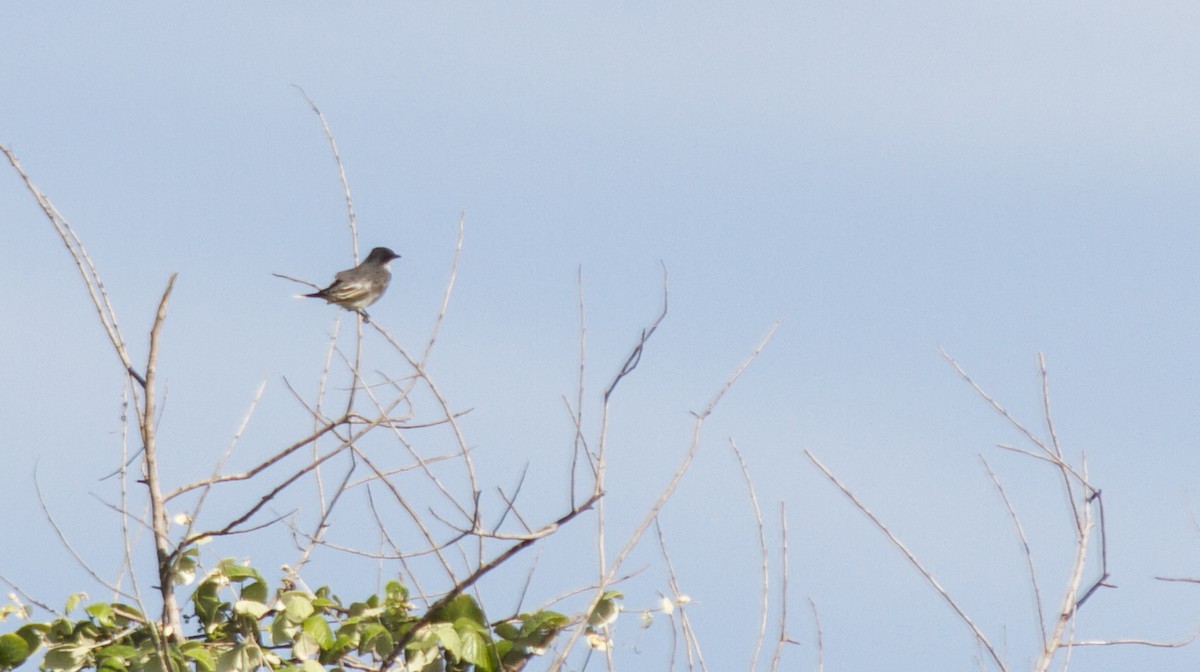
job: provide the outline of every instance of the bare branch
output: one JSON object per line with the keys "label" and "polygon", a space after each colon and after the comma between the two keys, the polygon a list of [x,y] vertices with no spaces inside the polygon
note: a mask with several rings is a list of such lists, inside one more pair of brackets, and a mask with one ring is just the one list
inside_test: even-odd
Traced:
{"label": "bare branch", "polygon": [[[671,478],[645,516],[611,564],[607,566],[604,551],[604,531],[602,490],[604,473],[604,458],[603,454],[608,413],[607,394],[602,425],[601,452],[596,490],[591,500],[599,500],[601,505],[598,514],[598,559],[600,563],[601,577],[596,591],[583,613],[590,613],[602,598],[604,591],[634,548],[675,491],[699,449],[702,427],[705,420],[712,412],[723,396],[763,350],[781,324],[776,322],[752,352],[728,378],[702,412],[692,414],[695,419],[690,446]],[[560,670],[565,663],[566,656],[583,632],[577,628],[550,669],[554,671]],[[664,316],[666,306],[664,298],[664,310],[651,328],[643,333],[639,346],[635,347],[635,353],[643,346],[648,335],[652,333]],[[620,380],[632,370],[629,366],[632,356],[608,388],[610,393]]]}
{"label": "bare branch", "polygon": [[603,395],[604,403],[607,404],[613,392],[621,381],[635,370],[640,361],[645,346],[667,315],[669,291],[667,270],[664,263],[662,267],[663,275],[663,297],[661,310],[659,314],[651,323],[648,328],[644,329],[638,342],[634,347],[626,361],[607,387]]}
{"label": "bare branch", "polygon": [[[385,657],[379,667],[380,671],[389,669],[414,636],[420,632],[423,627],[429,623],[439,610],[472,586],[484,576],[514,556],[535,543],[537,538],[529,538],[516,543],[480,566],[470,575],[458,583],[445,595],[430,606],[422,617],[412,624],[408,631],[397,640],[391,653]],[[553,522],[544,527],[544,529],[556,529],[566,524],[591,507],[599,499],[597,495]]]}
{"label": "bare branch", "polygon": [[578,462],[581,454],[591,470],[593,479],[596,478],[596,467],[591,458],[583,432],[583,414],[585,385],[587,329],[582,266],[577,268],[577,283],[579,322],[579,375],[575,410],[572,411],[570,403],[564,398],[564,402],[570,415],[575,431],[574,436],[569,483],[569,502],[572,507],[576,501],[576,484],[578,476]]}
{"label": "bare branch", "polygon": [[817,668],[818,672],[823,672],[824,668],[823,651],[823,636],[821,623],[815,602],[809,597],[808,603],[812,612],[815,626],[817,645]]}
{"label": "bare branch", "polygon": [[43,602],[38,600],[23,590],[20,586],[3,575],[0,575],[0,580],[6,584],[14,591],[20,594],[24,600],[40,608],[49,613],[61,618],[65,615]]}
{"label": "bare branch", "polygon": [[209,478],[179,487],[164,497],[165,501],[169,501],[185,493],[198,488],[206,488],[215,484],[246,480],[255,476],[299,449],[314,442],[323,435],[333,430],[340,425],[345,423],[344,418],[328,423],[315,432],[285,448],[258,465],[245,472]]}
{"label": "bare branch", "polygon": [[151,331],[144,386],[145,393],[143,414],[140,422],[143,444],[143,462],[145,482],[148,490],[159,574],[159,591],[163,600],[163,621],[167,636],[177,643],[185,641],[182,625],[182,619],[174,590],[174,575],[173,568],[175,551],[170,540],[166,507],[159,480],[155,403],[155,389],[159,348],[169,300],[177,275],[172,273],[162,296]]}
{"label": "bare branch", "polygon": [[356,224],[356,217],[347,177],[334,136],[326,119],[315,103],[301,86],[293,84],[301,93],[312,110],[319,118],[337,167],[339,176],[342,186],[348,214],[348,222],[352,243],[355,264],[359,264],[358,247],[358,240]]}
{"label": "bare branch", "polygon": [[202,509],[204,503],[214,484],[218,482],[220,471],[236,447],[250,420],[265,390],[267,381],[265,377],[260,384],[230,442],[214,468],[210,481],[203,489],[188,519],[188,523],[182,536],[185,538],[190,535]]}
{"label": "bare branch", "polygon": [[0,150],[8,159],[40,206],[71,255],[82,278],[105,331],[126,373],[141,386],[146,385],[143,377],[134,368],[118,325],[116,315],[104,285],[86,249],[67,221],[44,194],[33,183],[22,167],[15,155],[7,146],[0,145]]}
{"label": "bare branch", "polygon": [[292,570],[292,574],[299,576],[301,570],[310,558],[315,547],[323,540],[328,527],[328,521],[333,510],[343,495],[348,489],[348,484],[355,471],[355,464],[352,451],[351,454],[350,466],[328,505],[323,507],[316,528]]}
{"label": "bare branch", "polygon": [[1200,578],[1180,577],[1168,577],[1156,576],[1155,579],[1160,581],[1169,582],[1183,582],[1200,584]]}
{"label": "bare branch", "polygon": [[[780,501],[781,551],[781,606],[779,634],[773,654],[770,668],[772,672],[777,672],[782,658],[783,648],[786,644],[795,643],[789,636],[787,632],[788,622],[788,595],[789,563],[786,504]],[[820,632],[818,623],[818,640],[820,648]]]}
{"label": "bare branch", "polygon": [[959,617],[972,631],[976,639],[986,650],[998,669],[1004,671],[1008,669],[986,636],[958,604],[914,555],[868,507],[857,498],[849,488],[845,485],[809,451],[805,449],[804,454],[853,504],[861,512],[868,517],[871,521],[907,559],[918,571]]}
{"label": "bare branch", "polygon": [[668,584],[672,592],[671,601],[679,613],[680,628],[684,637],[685,647],[690,669],[694,667],[693,654],[702,671],[708,669],[704,660],[699,643],[687,613],[685,595],[679,585],[677,575],[667,547],[658,517],[655,522],[656,534],[662,556],[668,572]]}
{"label": "bare branch", "polygon": [[984,457],[978,456],[998,492],[1012,520],[1022,546],[1030,582],[1034,595],[1040,635],[1042,639],[1043,649],[1047,645],[1046,638],[1046,626],[1041,593],[1037,578],[1032,552],[1025,532],[1012,504],[999,480]]}
{"label": "bare branch", "polygon": [[759,631],[756,641],[750,665],[747,669],[752,672],[757,669],[759,660],[766,636],[769,607],[769,591],[770,587],[769,558],[764,521],[757,497],[753,481],[743,455],[732,437],[729,442],[731,449],[737,460],[748,490],[748,494],[754,511],[756,526],[759,537],[762,579]]}
{"label": "bare branch", "polygon": [[1065,642],[1064,646],[1074,647],[1087,646],[1106,646],[1137,645],[1158,648],[1180,648],[1191,644],[1200,634],[1200,629],[1184,639],[1176,641],[1161,641],[1138,639],[1085,640]]}
{"label": "bare branch", "polygon": [[448,310],[453,288],[456,282],[458,265],[461,259],[465,235],[465,211],[460,214],[456,244],[448,279],[443,294],[443,299],[437,316],[431,330],[429,339],[421,359],[421,369],[425,369],[429,359]]}
{"label": "bare branch", "polygon": [[272,273],[272,276],[291,281],[296,283],[305,285],[316,290],[320,290],[321,286],[306,280],[297,278],[284,274],[276,273]]}

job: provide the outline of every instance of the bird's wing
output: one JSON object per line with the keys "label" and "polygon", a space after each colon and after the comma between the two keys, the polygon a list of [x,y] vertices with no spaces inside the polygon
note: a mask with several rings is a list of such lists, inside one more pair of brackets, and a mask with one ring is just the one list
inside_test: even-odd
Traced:
{"label": "bird's wing", "polygon": [[370,287],[369,283],[353,281],[348,282],[339,278],[321,293],[331,302],[340,303],[353,303],[366,297],[370,292]]}

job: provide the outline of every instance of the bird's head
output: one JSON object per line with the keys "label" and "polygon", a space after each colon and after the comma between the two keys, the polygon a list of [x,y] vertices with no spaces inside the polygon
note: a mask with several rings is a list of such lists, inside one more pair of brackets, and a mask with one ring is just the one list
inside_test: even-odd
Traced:
{"label": "bird's head", "polygon": [[400,255],[385,247],[375,247],[370,252],[365,262],[372,262],[381,264],[385,264],[395,259],[400,258]]}

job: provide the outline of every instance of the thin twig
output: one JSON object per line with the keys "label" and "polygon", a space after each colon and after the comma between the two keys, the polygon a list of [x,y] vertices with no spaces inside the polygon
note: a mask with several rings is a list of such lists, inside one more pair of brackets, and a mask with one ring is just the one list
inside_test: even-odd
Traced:
{"label": "thin twig", "polygon": [[667,315],[669,294],[668,275],[665,263],[662,267],[663,277],[663,289],[662,306],[659,314],[642,333],[640,338],[619,371],[614,377],[604,392],[603,399],[606,404],[619,383],[626,377],[635,370],[640,362],[645,346]]}
{"label": "thin twig", "polygon": [[680,628],[683,635],[690,669],[694,668],[693,653],[702,671],[708,669],[704,660],[697,637],[692,627],[683,598],[684,594],[679,585],[677,575],[669,553],[665,538],[658,518],[656,518],[654,524],[661,553],[667,570],[668,584],[672,592],[671,602],[679,613]]}
{"label": "thin twig", "polygon": [[[126,373],[141,386],[145,387],[145,379],[134,368],[119,327],[115,312],[104,285],[88,252],[68,222],[40,189],[35,186],[12,151],[6,146],[0,144],[0,150],[17,172],[49,220],[70,254],[81,276],[105,331]],[[141,409],[135,396],[135,408]]]}
{"label": "thin twig", "polygon": [[268,379],[264,378],[257,389],[251,401],[225,451],[219,459],[213,470],[209,483],[202,489],[189,517],[183,536],[185,539],[192,531],[208,495],[220,477],[220,471],[236,447],[247,427],[265,390]]}
{"label": "thin twig", "polygon": [[583,432],[583,415],[585,387],[587,328],[582,265],[577,270],[577,284],[579,323],[579,363],[576,406],[573,411],[569,402],[563,397],[575,429],[571,462],[569,484],[569,502],[572,507],[576,501],[576,485],[578,477],[578,462],[581,454],[591,469],[593,480],[596,476],[596,468],[589,454]]}
{"label": "thin twig", "polygon": [[337,144],[326,118],[315,103],[301,86],[293,84],[301,93],[312,110],[319,118],[336,164],[343,189],[344,198],[346,203],[350,233],[355,264],[359,264],[358,245],[358,238],[356,224],[356,217],[347,177]]}
{"label": "thin twig", "polygon": [[[420,631],[431,622],[439,610],[472,586],[484,576],[517,554],[536,543],[537,539],[527,539],[516,543],[480,566],[466,578],[459,582],[445,595],[430,606],[422,617],[412,624],[405,634],[397,640],[391,652],[384,658],[379,667],[380,670],[388,670],[395,662],[397,657]],[[595,503],[595,499],[590,499],[580,507],[574,509],[545,527],[556,529],[568,523],[576,517],[589,509]]]}
{"label": "thin twig", "polygon": [[788,596],[789,562],[787,524],[786,509],[786,503],[781,501],[780,506],[781,552],[781,606],[779,634],[773,654],[770,668],[771,672],[777,672],[782,659],[783,647],[789,643],[793,643],[788,634]]}
{"label": "thin twig", "polygon": [[1039,624],[1039,633],[1042,639],[1043,649],[1046,645],[1046,627],[1043,603],[1031,548],[1020,520],[1016,513],[1012,503],[999,480],[984,457],[978,456],[981,462],[997,490],[1010,516],[1021,543],[1029,577],[1035,600],[1035,607]]}
{"label": "thin twig", "polygon": [[321,286],[306,280],[297,278],[284,274],[276,273],[272,273],[273,276],[300,284],[306,285],[313,289],[320,290]]}
{"label": "thin twig", "polygon": [[315,443],[317,439],[346,422],[343,418],[327,423],[315,432],[283,449],[264,461],[247,471],[235,474],[229,474],[217,477],[211,477],[204,480],[191,483],[177,488],[165,496],[164,500],[169,501],[185,493],[198,488],[206,488],[216,484],[246,480],[250,479],[304,446]]}
{"label": "thin twig", "polygon": [[918,571],[959,617],[972,631],[976,639],[986,650],[998,669],[1004,671],[1008,669],[986,636],[975,623],[916,557],[890,529],[844,484],[807,449],[803,453],[853,504],[861,512],[868,517],[871,521],[907,559]]}
{"label": "thin twig", "polygon": [[[780,326],[780,322],[776,322],[751,353],[727,379],[702,411],[691,413],[695,419],[689,449],[655,502],[611,563],[606,565],[603,542],[603,523],[598,529],[599,560],[601,572],[598,588],[583,613],[590,613],[598,604],[612,579],[675,491],[699,449],[703,423],[726,393],[762,351]],[[582,629],[576,629],[565,646],[563,651],[550,668],[552,672],[560,671],[565,663],[566,657],[582,633]],[[607,389],[611,392],[619,381],[631,371],[627,362]],[[604,467],[602,451],[599,467],[601,475],[597,487],[602,486]],[[604,404],[604,420],[602,424],[602,437],[607,424],[608,404]],[[650,328],[644,333],[636,352],[644,343]],[[660,323],[665,311],[654,324]],[[600,499],[599,491],[592,499]],[[601,439],[601,452],[605,442]],[[666,306],[664,297],[664,312]]]}
{"label": "thin twig", "polygon": [[465,211],[460,214],[457,238],[448,279],[443,294],[443,298],[438,314],[430,331],[430,336],[420,362],[422,369],[426,367],[446,316],[457,275],[458,266],[461,259],[465,236]]}
{"label": "thin twig", "polygon": [[753,481],[743,455],[739,449],[735,440],[731,437],[728,442],[736,458],[748,490],[748,495],[753,508],[759,539],[762,578],[759,629],[750,665],[747,669],[751,672],[757,669],[761,653],[765,640],[768,620],[770,583],[769,578],[769,556],[766,537],[766,531],[761,509],[757,497]]}
{"label": "thin twig", "polygon": [[817,644],[817,672],[823,672],[824,668],[823,651],[823,633],[818,611],[814,601],[809,597],[808,602],[814,620]]}
{"label": "thin twig", "polygon": [[300,557],[292,568],[292,572],[295,576],[299,576],[302,569],[309,560],[314,549],[324,538],[329,525],[328,521],[333,511],[343,494],[347,491],[349,480],[353,476],[355,469],[354,453],[350,452],[350,464],[344,477],[328,505],[322,508],[321,515],[316,525],[316,529],[310,537],[309,542],[303,550]]}

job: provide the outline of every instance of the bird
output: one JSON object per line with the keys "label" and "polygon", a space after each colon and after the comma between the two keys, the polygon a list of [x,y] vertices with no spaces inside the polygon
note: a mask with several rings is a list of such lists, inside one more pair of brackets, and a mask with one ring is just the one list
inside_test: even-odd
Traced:
{"label": "bird", "polygon": [[369,322],[369,316],[364,309],[374,303],[384,294],[391,280],[391,274],[388,267],[391,261],[401,257],[387,247],[374,247],[365,260],[356,267],[336,273],[334,281],[327,287],[314,293],[301,295],[306,298],[322,298],[328,303],[336,304],[344,309],[359,312]]}

